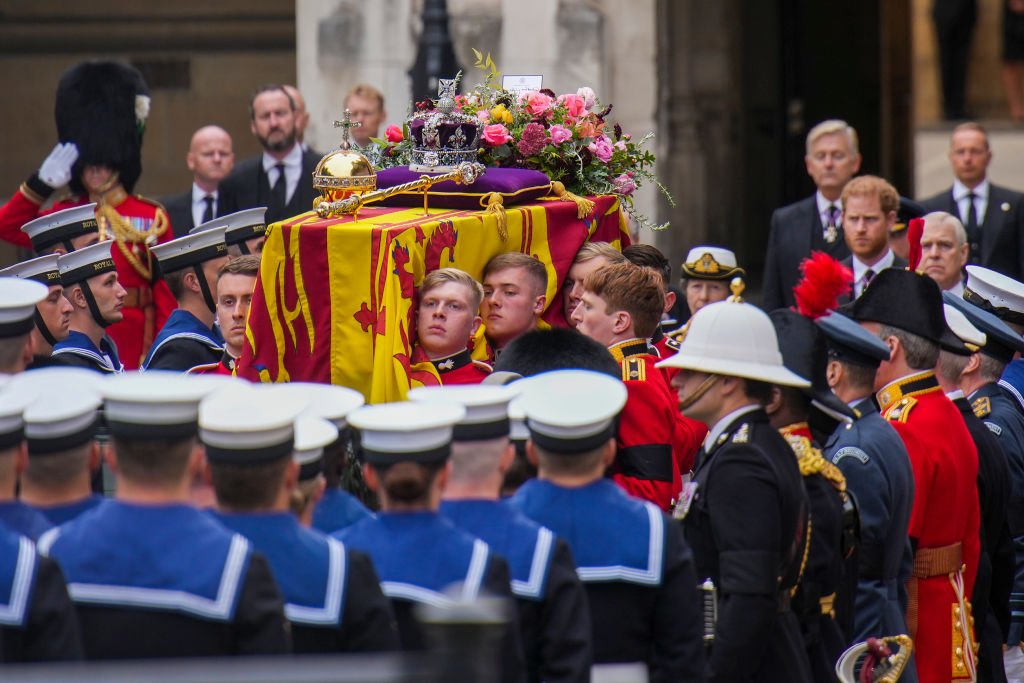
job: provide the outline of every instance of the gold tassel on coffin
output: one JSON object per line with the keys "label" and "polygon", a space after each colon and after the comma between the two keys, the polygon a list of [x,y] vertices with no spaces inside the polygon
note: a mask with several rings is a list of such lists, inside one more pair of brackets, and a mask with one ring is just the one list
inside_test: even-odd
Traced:
{"label": "gold tassel on coffin", "polygon": [[551,195],[560,200],[574,202],[577,207],[577,219],[583,219],[588,217],[593,213],[595,205],[593,201],[570,192],[565,188],[564,184],[558,181],[551,181]]}
{"label": "gold tassel on coffin", "polygon": [[486,195],[486,206],[485,213],[495,216],[498,235],[503,241],[507,241],[508,236],[506,212],[503,203],[503,196],[495,191]]}

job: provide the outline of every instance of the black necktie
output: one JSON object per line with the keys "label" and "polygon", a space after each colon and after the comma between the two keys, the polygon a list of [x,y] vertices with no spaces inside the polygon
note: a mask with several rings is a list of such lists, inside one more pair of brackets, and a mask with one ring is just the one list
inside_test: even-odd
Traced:
{"label": "black necktie", "polygon": [[876,274],[876,273],[873,269],[869,268],[864,272],[863,279],[863,284],[861,290],[861,295],[865,291]]}
{"label": "black necktie", "polygon": [[972,264],[980,263],[981,253],[981,232],[978,223],[975,202],[977,195],[972,192],[967,193],[968,204],[964,225],[970,245],[970,253],[969,257]]}
{"label": "black necktie", "polygon": [[277,178],[271,189],[271,211],[275,217],[280,217],[284,215],[286,203],[286,192],[285,165],[282,163],[277,163],[274,168],[278,171]]}
{"label": "black necktie", "polygon": [[202,218],[202,223],[206,223],[214,219],[214,196],[207,194],[203,199],[205,206]]}

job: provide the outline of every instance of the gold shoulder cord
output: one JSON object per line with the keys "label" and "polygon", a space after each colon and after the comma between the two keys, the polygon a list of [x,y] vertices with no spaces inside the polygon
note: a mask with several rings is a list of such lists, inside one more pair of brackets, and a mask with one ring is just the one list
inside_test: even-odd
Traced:
{"label": "gold shoulder cord", "polygon": [[156,243],[168,228],[168,221],[163,208],[157,208],[152,229],[147,232],[138,231],[110,205],[102,204],[97,207],[97,216],[100,239],[112,239],[117,242],[118,248],[139,275],[148,281],[152,279],[152,257],[147,248],[144,252],[144,256],[140,257],[130,245],[143,245],[147,247],[152,243]]}

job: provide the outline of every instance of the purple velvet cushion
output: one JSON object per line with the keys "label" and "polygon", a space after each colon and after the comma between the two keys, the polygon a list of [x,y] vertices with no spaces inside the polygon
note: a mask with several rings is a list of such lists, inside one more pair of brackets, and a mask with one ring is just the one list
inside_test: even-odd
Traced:
{"label": "purple velvet cushion", "polygon": [[[526,169],[488,168],[484,174],[471,185],[462,185],[452,181],[444,181],[431,186],[429,201],[431,207],[469,210],[486,208],[486,195],[493,193],[501,194],[505,206],[532,202],[549,194],[550,180],[544,172]],[[384,189],[419,179],[424,174],[411,171],[406,165],[382,170],[377,175],[377,189]],[[380,204],[391,206],[422,206],[422,190],[392,196]]]}

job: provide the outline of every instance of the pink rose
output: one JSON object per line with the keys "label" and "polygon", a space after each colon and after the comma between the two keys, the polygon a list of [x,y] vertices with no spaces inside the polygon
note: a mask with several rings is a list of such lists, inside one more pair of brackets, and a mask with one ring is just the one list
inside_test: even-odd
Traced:
{"label": "pink rose", "polygon": [[504,125],[500,124],[491,124],[483,127],[482,139],[490,146],[498,146],[509,142],[513,139]]}
{"label": "pink rose", "polygon": [[524,98],[526,105],[526,109],[531,116],[537,117],[545,115],[552,108],[554,101],[551,97],[538,91],[531,91],[524,94]]}
{"label": "pink rose", "polygon": [[559,124],[555,124],[550,127],[548,131],[550,135],[551,144],[557,146],[569,140],[571,140],[573,135],[571,130]]}
{"label": "pink rose", "polygon": [[588,145],[588,149],[602,162],[607,163],[611,158],[613,154],[613,147],[611,141],[607,136],[601,135]]}
{"label": "pink rose", "polygon": [[627,151],[626,141],[619,139],[614,145],[615,149],[622,151]]}
{"label": "pink rose", "polygon": [[619,195],[626,196],[632,195],[636,191],[637,187],[636,183],[633,178],[634,174],[631,172],[627,172],[616,177],[613,181],[614,192]]}
{"label": "pink rose", "polygon": [[589,111],[596,105],[596,94],[590,87],[580,87],[577,92],[577,96],[581,97],[584,101],[586,110]]}
{"label": "pink rose", "polygon": [[489,122],[490,118],[489,110],[482,109],[477,112],[477,117],[480,122],[485,124]]}
{"label": "pink rose", "polygon": [[558,102],[562,104],[566,107],[567,113],[572,119],[576,119],[584,115],[587,111],[587,107],[584,98],[576,94],[565,94],[558,97]]}
{"label": "pink rose", "polygon": [[386,128],[385,135],[388,142],[395,143],[402,142],[404,138],[402,128],[396,125],[390,125]]}

